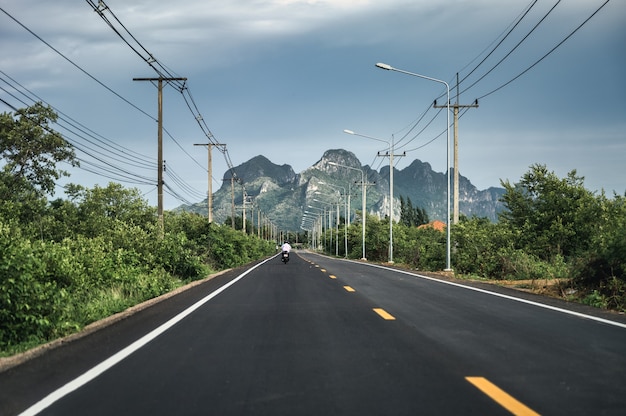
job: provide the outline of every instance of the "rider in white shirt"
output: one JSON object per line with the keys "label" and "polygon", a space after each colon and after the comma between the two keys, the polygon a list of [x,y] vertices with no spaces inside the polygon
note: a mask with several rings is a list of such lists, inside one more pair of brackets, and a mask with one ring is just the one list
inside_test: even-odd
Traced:
{"label": "rider in white shirt", "polygon": [[285,241],[283,245],[281,247],[281,251],[289,253],[291,249],[291,247],[288,241]]}

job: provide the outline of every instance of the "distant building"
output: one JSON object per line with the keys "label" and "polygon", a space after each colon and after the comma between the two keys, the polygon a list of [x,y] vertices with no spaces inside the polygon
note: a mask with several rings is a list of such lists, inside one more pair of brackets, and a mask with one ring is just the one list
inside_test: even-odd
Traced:
{"label": "distant building", "polygon": [[418,229],[427,228],[432,228],[439,231],[444,231],[446,227],[445,223],[439,220],[435,220],[430,222],[429,223],[418,226]]}

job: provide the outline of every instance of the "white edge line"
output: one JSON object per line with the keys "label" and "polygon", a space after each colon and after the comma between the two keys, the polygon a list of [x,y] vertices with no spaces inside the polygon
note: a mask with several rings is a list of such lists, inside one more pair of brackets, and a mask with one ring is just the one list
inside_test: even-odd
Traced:
{"label": "white edge line", "polygon": [[399,273],[417,277],[435,282],[449,285],[486,294],[535,306],[586,319],[626,329],[626,324],[573,311],[545,304],[524,299],[487,290],[448,281],[422,275],[418,273],[391,268],[376,264],[366,263],[352,260],[338,259],[337,260],[345,261],[377,268],[393,271]]}
{"label": "white edge line", "polygon": [[252,271],[276,256],[273,256],[259,263],[246,271],[227,284],[214,291],[177,315],[142,337],[63,386],[53,392],[18,415],[21,416],[32,416],[36,415],[60,399],[91,381],[147,344],[162,334],[206,303],[225,290],[236,283]]}

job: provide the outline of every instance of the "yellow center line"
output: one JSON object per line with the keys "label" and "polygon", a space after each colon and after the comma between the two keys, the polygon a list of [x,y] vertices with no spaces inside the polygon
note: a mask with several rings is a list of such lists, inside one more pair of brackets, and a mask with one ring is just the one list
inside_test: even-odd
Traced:
{"label": "yellow center line", "polygon": [[466,380],[472,384],[493,400],[513,414],[517,416],[539,416],[539,414],[535,412],[486,379],[482,377],[466,377]]}
{"label": "yellow center line", "polygon": [[326,271],[327,270],[322,268],[321,271],[322,272],[324,272],[325,274]]}
{"label": "yellow center line", "polygon": [[390,314],[383,309],[381,308],[374,308],[373,310],[384,319],[387,320],[395,320],[395,317]]}
{"label": "yellow center line", "polygon": [[336,276],[331,274],[330,276],[329,274],[329,278],[334,279],[336,279]]}
{"label": "yellow center line", "polygon": [[353,287],[348,286],[344,286],[344,289],[349,292],[355,292],[355,289],[351,288]]}

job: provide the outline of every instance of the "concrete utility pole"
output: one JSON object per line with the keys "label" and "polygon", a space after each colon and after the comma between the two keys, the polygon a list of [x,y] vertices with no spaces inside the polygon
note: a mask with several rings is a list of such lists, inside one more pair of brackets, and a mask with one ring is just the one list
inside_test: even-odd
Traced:
{"label": "concrete utility pole", "polygon": [[163,213],[163,142],[162,138],[163,128],[163,119],[162,115],[163,111],[163,104],[162,93],[163,81],[169,82],[170,81],[186,81],[188,78],[169,78],[160,77],[156,78],[133,78],[133,81],[158,81],[158,163],[158,185],[157,183],[158,191],[158,205],[157,210],[159,227],[162,233],[164,232]]}
{"label": "concrete utility pole", "polygon": [[[366,205],[367,197],[367,186],[374,186],[375,182],[370,183],[365,180],[365,175],[362,169],[357,169],[362,172],[362,181],[355,181],[355,184],[362,185],[362,247],[362,256],[361,260],[366,260],[366,248],[365,244],[366,226],[367,209]],[[355,169],[357,168],[353,168],[351,169]]]}
{"label": "concrete utility pole", "polygon": [[[458,116],[459,108],[478,108],[478,99],[473,104],[467,105],[459,105],[459,76],[457,72],[457,82],[456,86],[457,88],[456,103],[449,106],[453,108],[454,120],[454,135],[453,156],[454,160],[453,164],[454,168],[454,183],[453,187],[454,191],[453,210],[453,224],[457,224],[459,220],[459,173],[458,150]],[[436,100],[433,108],[447,108],[447,105],[437,105]]]}
{"label": "concrete utility pole", "polygon": [[245,187],[242,183],[242,229],[244,234],[247,234],[246,225],[246,202],[247,196]]}
{"label": "concrete utility pole", "polygon": [[389,237],[389,253],[388,251],[389,259],[389,263],[393,263],[393,198],[394,200],[393,192],[393,188],[394,184],[393,180],[394,176],[393,172],[394,170],[394,157],[402,157],[406,156],[406,152],[403,152],[403,154],[394,154],[395,149],[394,144],[394,137],[392,134],[392,138],[390,146],[390,151],[383,154],[380,152],[378,152],[378,156],[389,157],[390,163],[390,200],[389,204],[390,208],[389,219],[390,226]]}
{"label": "concrete utility pole", "polygon": [[209,223],[213,223],[213,214],[212,210],[213,206],[212,187],[212,147],[217,146],[221,146],[225,147],[225,144],[217,144],[209,143],[207,144],[194,144],[194,146],[207,146],[208,154],[208,186],[207,197],[208,215],[208,219]]}
{"label": "concrete utility pole", "polygon": [[234,185],[235,181],[238,181],[238,177],[237,179],[234,175],[227,179],[223,179],[223,181],[230,181],[231,183],[231,224],[233,229],[235,229],[235,202]]}

